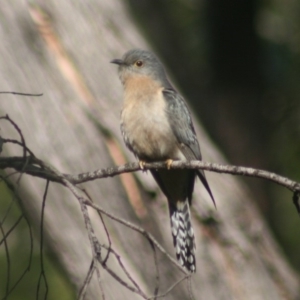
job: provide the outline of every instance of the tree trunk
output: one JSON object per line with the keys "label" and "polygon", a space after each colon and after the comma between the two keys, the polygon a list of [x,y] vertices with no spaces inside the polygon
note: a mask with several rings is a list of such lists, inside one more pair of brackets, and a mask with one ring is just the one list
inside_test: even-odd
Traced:
{"label": "tree trunk", "polygon": [[[41,0],[30,6],[24,2],[14,0],[1,3],[0,38],[1,91],[6,90],[33,93],[43,93],[43,97],[23,97],[12,95],[1,95],[0,115],[8,114],[19,126],[29,147],[37,157],[49,163],[62,172],[73,174],[124,164],[124,154],[129,162],[135,160],[124,147],[119,128],[119,116],[122,103],[122,89],[115,66],[108,63],[131,48],[150,48],[129,15],[123,1],[119,0],[101,1]],[[286,261],[253,203],[250,191],[236,178],[226,175],[206,173],[217,202],[217,212],[201,184],[197,182],[193,202],[193,220],[197,244],[197,272],[192,277],[192,292],[196,299],[295,299],[299,296],[299,280]],[[95,202],[111,213],[146,229],[175,257],[172,242],[166,200],[148,173],[139,172],[135,174],[99,180],[81,185]],[[51,182],[45,210],[45,224],[44,228],[47,245],[52,249],[78,291],[82,285],[92,259],[92,253],[79,204],[65,187]],[[126,267],[147,295],[153,295],[155,284],[155,268],[152,249],[144,237],[105,217],[113,248],[120,254]],[[24,175],[18,185],[19,193],[24,201],[25,208],[38,232],[45,181]],[[106,299],[141,299],[140,295],[132,293],[101,268],[101,278]],[[160,274],[160,293],[164,292],[183,275],[175,268],[165,256],[158,254]],[[208,161],[224,163],[224,159],[199,125],[195,123],[204,159]],[[189,299],[191,293],[185,280],[167,294],[166,299]],[[98,238],[102,243],[108,243],[99,215],[89,208],[89,213]],[[95,278],[88,288],[88,299],[101,299],[101,292]],[[18,138],[14,129],[4,120],[1,124],[1,135],[6,138]],[[22,155],[18,147],[4,145],[4,155]],[[107,263],[118,271],[117,262],[111,258]],[[210,223],[210,215],[217,220]],[[284,200],[290,205],[290,198]]]}

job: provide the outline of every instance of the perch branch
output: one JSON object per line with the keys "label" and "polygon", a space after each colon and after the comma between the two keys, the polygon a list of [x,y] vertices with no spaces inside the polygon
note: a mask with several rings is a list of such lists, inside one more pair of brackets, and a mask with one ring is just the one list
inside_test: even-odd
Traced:
{"label": "perch branch", "polygon": [[[300,183],[275,173],[264,170],[247,167],[230,165],[226,165],[201,161],[174,161],[171,166],[171,169],[182,169],[186,168],[191,169],[202,169],[207,171],[221,173],[251,177],[264,179],[273,182],[286,188],[293,192],[300,192]],[[24,166],[24,157],[0,157],[0,169],[4,169],[11,168],[27,174],[63,184],[63,180],[49,168],[47,168],[43,162],[35,157],[30,156],[26,156],[26,166]],[[101,169],[90,172],[81,173],[76,175],[67,174],[63,174],[64,178],[73,184],[78,184],[98,179],[117,176],[117,175],[128,172],[133,172],[141,170],[138,163],[134,162],[119,166],[111,167],[105,169]],[[143,166],[145,170],[152,169],[162,169],[166,168],[165,162],[155,162],[151,163],[147,163]]]}

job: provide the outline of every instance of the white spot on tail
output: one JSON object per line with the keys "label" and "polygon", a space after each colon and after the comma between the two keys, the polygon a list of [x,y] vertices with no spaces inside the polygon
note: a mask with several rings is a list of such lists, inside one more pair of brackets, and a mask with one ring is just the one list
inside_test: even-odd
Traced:
{"label": "white spot on tail", "polygon": [[196,268],[195,259],[195,245],[194,232],[191,223],[191,219],[189,205],[188,201],[178,201],[176,204],[176,210],[171,212],[171,224],[174,246],[175,246],[177,258],[181,265],[191,272],[195,272]]}

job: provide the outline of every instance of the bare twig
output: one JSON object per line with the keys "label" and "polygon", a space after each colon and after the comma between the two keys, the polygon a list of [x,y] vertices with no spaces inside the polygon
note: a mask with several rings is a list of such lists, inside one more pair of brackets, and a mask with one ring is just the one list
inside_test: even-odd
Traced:
{"label": "bare twig", "polygon": [[179,284],[183,281],[190,277],[191,276],[187,275],[183,277],[176,282],[171,286],[169,288],[167,291],[161,294],[154,296],[152,296],[146,299],[149,300],[156,299],[165,297],[166,296]]}
{"label": "bare twig", "polygon": [[20,92],[6,91],[1,91],[0,94],[10,94],[14,95],[27,96],[31,96],[36,97],[43,96],[43,94],[41,93],[37,94],[27,93]]}
{"label": "bare twig", "polygon": [[11,139],[7,139],[1,138],[1,142],[4,144],[6,143],[10,143],[18,145],[24,148],[25,146],[26,151],[32,156],[34,156],[33,152],[21,142],[17,141],[19,140]]}
{"label": "bare twig", "polygon": [[[0,247],[1,245],[8,237],[17,226],[23,218],[24,216],[22,215],[24,214],[20,215],[16,222],[15,222],[9,230],[5,233],[3,237],[0,241]],[[0,225],[1,227],[3,224],[3,222],[1,222]]]}
{"label": "bare twig", "polygon": [[94,259],[92,259],[87,275],[81,288],[78,295],[78,300],[82,300],[85,299],[86,292],[88,285],[89,285],[92,278],[93,274],[95,270],[95,263]]}
{"label": "bare twig", "polygon": [[188,275],[187,271],[170,255],[166,252],[166,251],[156,240],[151,234],[142,228],[135,225],[129,222],[110,213],[103,209],[99,206],[91,202],[86,202],[86,204],[92,207],[96,210],[101,212],[107,216],[111,219],[116,221],[125,226],[143,235],[144,236],[154,244],[165,256],[167,256],[170,261],[179,269],[183,272],[183,273]]}
{"label": "bare twig", "polygon": [[[3,240],[0,241],[0,245],[7,239],[10,234],[16,227],[19,223],[20,221],[24,219],[27,225],[29,230],[30,244],[30,250],[28,264],[14,284],[10,287],[10,289],[3,299],[6,299],[9,295],[17,286],[19,284],[26,274],[30,269],[32,261],[33,251],[33,236],[29,221],[28,220],[25,214],[22,214],[19,218],[11,228],[11,229],[7,231],[3,239]],[[4,181],[9,190],[13,193],[13,197],[16,198],[20,206],[23,207],[21,198],[18,196],[15,190],[13,185],[4,177],[0,174],[0,179]],[[4,218],[2,222],[3,224],[4,220]]]}
{"label": "bare twig", "polygon": [[26,155],[27,148],[24,137],[21,130],[15,122],[7,115],[6,116],[0,117],[0,121],[2,119],[6,120],[10,123],[12,124],[12,125],[18,133],[20,137],[23,151],[23,156],[25,159]]}
{"label": "bare twig", "polygon": [[[122,261],[122,259],[120,255],[112,248],[110,246],[110,250],[111,252],[115,257],[118,262],[119,265],[124,273],[131,282],[134,285],[132,286],[130,285],[126,282],[115,272],[109,268],[107,267],[109,266],[101,264],[105,270],[120,283],[127,288],[133,292],[134,292],[140,295],[145,299],[147,299],[147,297],[146,295],[141,289],[137,283],[130,274],[125,267]],[[104,245],[102,245],[107,251],[108,249],[108,247]]]}
{"label": "bare twig", "polygon": [[192,285],[192,281],[190,276],[187,280],[188,285],[187,283],[189,295],[190,300],[195,300],[195,298],[193,294]]}
{"label": "bare twig", "polygon": [[105,300],[106,297],[105,296],[103,286],[101,279],[100,272],[99,268],[96,268],[96,272],[99,286],[100,288],[102,299]]}
{"label": "bare twig", "polygon": [[44,257],[43,253],[44,241],[44,234],[44,217],[46,201],[47,196],[48,192],[49,185],[49,181],[47,180],[45,189],[43,197],[41,214],[41,218],[40,237],[40,254],[41,272],[38,281],[37,291],[36,292],[36,299],[39,299],[39,292],[42,279],[44,280],[45,286],[45,294],[44,298],[47,299],[48,289],[48,285],[45,271],[44,264]]}
{"label": "bare twig", "polygon": [[[6,278],[7,278],[5,290],[5,297],[2,299],[7,299],[9,294],[10,284],[11,265],[11,263],[9,251],[7,240],[4,238],[4,242],[6,258],[7,262],[7,274]],[[5,237],[5,234],[4,229],[2,225],[2,223],[0,223],[0,230],[2,234],[2,236]]]}
{"label": "bare twig", "polygon": [[[84,219],[85,224],[92,249],[93,259],[99,261],[104,269],[120,283],[126,287],[130,290],[140,295],[146,299],[147,298],[145,294],[133,279],[130,274],[126,269],[121,260],[121,258],[111,247],[107,247],[104,245],[100,245],[100,244],[96,236],[93,228],[88,214],[87,207],[92,202],[86,197],[82,196],[76,186],[74,185],[65,178],[63,174],[51,167],[43,163],[43,167],[50,171],[58,177],[62,182],[71,192],[79,202],[80,204]],[[119,276],[105,264],[103,264],[103,260],[101,260],[101,246],[113,253],[117,259],[120,266],[127,277],[133,284],[135,287],[132,286],[127,283]]]}
{"label": "bare twig", "polygon": [[[108,250],[106,256],[103,261],[102,264],[106,264],[107,261],[109,257],[111,244],[112,244],[108,230],[103,218],[103,217],[100,211],[97,211],[98,214],[104,229],[107,237],[109,246],[108,245]],[[90,196],[86,190],[81,188],[81,189],[91,202],[93,202],[92,198]]]}
{"label": "bare twig", "polygon": [[155,264],[155,273],[156,271],[155,280],[155,284],[154,295],[154,299],[156,299],[157,294],[158,296],[159,288],[160,279],[159,272],[158,259],[156,250],[155,246],[151,240],[149,240],[149,242],[153,251],[154,260]]}

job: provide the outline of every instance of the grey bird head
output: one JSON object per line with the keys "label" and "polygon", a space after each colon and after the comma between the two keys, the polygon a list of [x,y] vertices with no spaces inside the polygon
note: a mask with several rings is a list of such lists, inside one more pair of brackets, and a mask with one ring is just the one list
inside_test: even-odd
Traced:
{"label": "grey bird head", "polygon": [[123,55],[122,59],[115,59],[110,62],[119,65],[118,69],[120,78],[123,84],[127,81],[126,80],[132,76],[150,76],[153,80],[157,81],[165,87],[169,87],[171,86],[167,78],[164,68],[162,64],[159,60],[152,52],[144,50],[138,49],[132,49]]}

